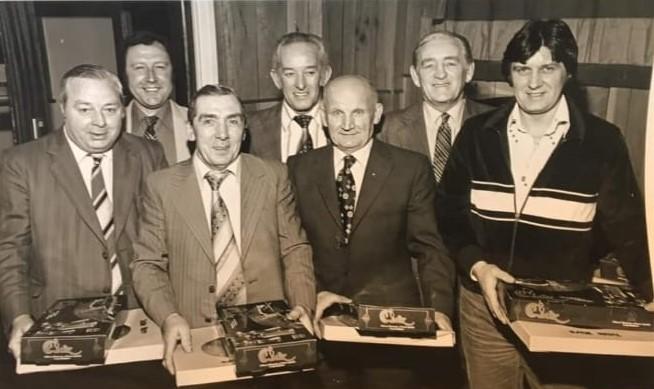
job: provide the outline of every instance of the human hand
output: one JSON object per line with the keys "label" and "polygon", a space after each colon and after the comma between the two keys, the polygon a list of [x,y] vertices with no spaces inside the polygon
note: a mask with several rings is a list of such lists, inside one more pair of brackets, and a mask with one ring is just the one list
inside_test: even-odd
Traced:
{"label": "human hand", "polygon": [[515,283],[515,278],[495,265],[480,261],[473,266],[472,272],[477,279],[487,305],[493,317],[504,324],[508,324],[509,320],[504,305],[500,300],[504,296],[498,296],[497,288],[500,281],[508,283]]}
{"label": "human hand", "polygon": [[186,320],[180,315],[176,313],[173,313],[166,318],[163,325],[164,353],[163,365],[171,375],[175,375],[175,370],[173,360],[173,354],[179,340],[183,350],[188,353],[192,351],[191,341],[190,328]]}
{"label": "human hand", "polygon": [[435,314],[435,322],[439,330],[449,331],[453,331],[453,328],[450,320],[448,316],[443,313],[436,311]]}
{"label": "human hand", "polygon": [[350,303],[353,301],[351,299],[328,291],[320,291],[317,296],[316,310],[313,323],[315,334],[318,338],[322,339],[322,336],[319,323],[325,310],[335,303]]}
{"label": "human hand", "polygon": [[299,320],[310,333],[314,332],[311,319],[306,311],[303,307],[298,305],[293,308],[287,315],[288,320]]}
{"label": "human hand", "polygon": [[24,333],[28,331],[30,327],[34,324],[34,322],[30,315],[24,314],[18,316],[13,320],[10,334],[8,344],[9,351],[13,354],[14,358],[18,361],[21,355],[21,341]]}
{"label": "human hand", "polygon": [[652,312],[654,312],[654,301],[647,303],[644,307],[647,311]]}

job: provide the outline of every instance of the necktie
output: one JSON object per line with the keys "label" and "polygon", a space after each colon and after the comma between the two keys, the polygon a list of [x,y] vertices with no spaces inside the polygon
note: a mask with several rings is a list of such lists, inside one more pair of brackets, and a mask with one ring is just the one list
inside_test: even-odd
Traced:
{"label": "necktie", "polygon": [[91,155],[93,162],[93,166],[91,172],[91,189],[92,203],[99,221],[109,252],[109,260],[111,271],[111,290],[112,294],[118,294],[122,293],[122,277],[115,249],[114,224],[113,215],[113,207],[106,188],[101,167],[102,155]]}
{"label": "necktie", "polygon": [[308,127],[312,119],[312,116],[302,114],[294,117],[293,120],[299,124],[302,129],[302,136],[300,142],[298,146],[297,154],[301,154],[313,149],[313,144],[311,136],[308,130]]}
{"label": "necktie", "polygon": [[344,164],[342,169],[340,170],[336,179],[336,184],[340,210],[341,225],[343,230],[343,242],[346,246],[349,242],[349,237],[351,233],[356,194],[356,187],[351,168],[356,161],[355,157],[349,155],[344,157]]}
{"label": "necktie", "polygon": [[151,141],[156,141],[159,139],[158,138],[155,131],[155,126],[158,121],[159,118],[156,116],[147,116],[145,117],[144,118],[144,122],[146,126],[144,134],[144,138]]}
{"label": "necktie", "polygon": [[448,123],[448,119],[450,118],[449,114],[443,113],[441,117],[441,124],[438,130],[434,150],[432,164],[434,174],[437,182],[440,182],[451,148],[451,129]]}
{"label": "necktie", "polygon": [[209,171],[205,176],[212,190],[212,216],[211,220],[213,251],[216,265],[216,277],[217,281],[216,290],[217,301],[219,305],[224,306],[246,304],[246,290],[240,258],[227,208],[219,192],[221,184],[231,172],[226,171]]}

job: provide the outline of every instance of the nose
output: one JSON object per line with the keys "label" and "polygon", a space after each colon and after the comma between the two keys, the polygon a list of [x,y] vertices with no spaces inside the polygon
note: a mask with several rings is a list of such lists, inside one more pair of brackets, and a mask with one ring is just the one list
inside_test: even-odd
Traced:
{"label": "nose", "polygon": [[155,80],[155,72],[153,68],[149,68],[148,67],[146,77],[147,75],[147,81],[150,82],[154,82]]}
{"label": "nose", "polygon": [[445,68],[443,64],[442,63],[438,63],[436,66],[434,76],[438,79],[443,79],[446,77],[447,73],[445,72]]}
{"label": "nose", "polygon": [[106,119],[102,111],[96,112],[93,118],[93,125],[94,125],[98,127],[104,127],[106,124]]}
{"label": "nose", "polygon": [[304,90],[306,86],[306,80],[304,75],[303,74],[299,74],[296,81],[296,88],[300,90]]}
{"label": "nose", "polygon": [[218,122],[216,125],[214,137],[220,140],[226,140],[228,137],[227,125],[223,122]]}
{"label": "nose", "polygon": [[531,75],[529,78],[529,83],[528,85],[530,89],[536,89],[540,87],[542,83],[542,78],[539,72],[537,71],[533,71],[532,73],[531,71]]}
{"label": "nose", "polygon": [[345,115],[343,126],[343,129],[347,131],[352,130],[354,127],[354,123],[355,121],[353,115]]}

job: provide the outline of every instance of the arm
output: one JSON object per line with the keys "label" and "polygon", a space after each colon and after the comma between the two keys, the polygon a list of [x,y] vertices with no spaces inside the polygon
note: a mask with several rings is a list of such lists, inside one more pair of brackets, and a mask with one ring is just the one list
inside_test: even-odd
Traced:
{"label": "arm", "polygon": [[446,316],[451,317],[454,303],[453,298],[455,268],[439,235],[434,206],[435,198],[435,183],[429,162],[424,157],[417,168],[411,186],[411,193],[407,210],[407,240],[410,253],[417,261],[423,291],[427,304]]}
{"label": "arm", "polygon": [[308,315],[314,311],[316,301],[314,272],[312,258],[312,251],[304,231],[302,227],[291,186],[285,166],[279,164],[279,171],[277,185],[277,208],[278,232],[280,243],[281,259],[284,272],[285,290],[291,306],[302,306]]}

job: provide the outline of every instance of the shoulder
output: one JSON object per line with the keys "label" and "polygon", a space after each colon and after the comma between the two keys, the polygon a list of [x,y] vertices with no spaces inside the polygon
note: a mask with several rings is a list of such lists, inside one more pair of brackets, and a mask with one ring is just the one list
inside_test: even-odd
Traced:
{"label": "shoulder", "polygon": [[65,142],[65,139],[56,139],[63,135],[60,133],[61,129],[59,129],[39,139],[13,146],[0,153],[1,156],[0,161],[2,165],[9,164],[15,164],[28,166],[39,163],[46,155],[48,150],[56,143]]}
{"label": "shoulder", "polygon": [[394,128],[403,124],[407,124],[418,119],[422,117],[422,104],[418,103],[410,106],[401,110],[394,111],[387,114],[385,120],[384,127],[386,128],[388,126]]}
{"label": "shoulder", "polygon": [[280,102],[268,108],[261,110],[255,111],[246,115],[248,120],[253,120],[257,121],[260,120],[264,121],[272,117],[281,115],[281,110],[282,106]]}
{"label": "shoulder", "polygon": [[243,166],[247,171],[256,175],[261,175],[273,177],[283,177],[287,176],[287,167],[279,161],[261,158],[252,154],[242,153],[241,158]]}
{"label": "shoulder", "polygon": [[403,148],[398,147],[379,140],[375,140],[375,144],[373,150],[370,152],[375,152],[384,153],[399,165],[403,167],[413,168],[425,164],[429,165],[429,159],[423,154]]}
{"label": "shoulder", "polygon": [[123,145],[142,159],[149,159],[151,162],[156,163],[164,156],[163,148],[159,142],[153,142],[141,137],[128,133],[123,133],[119,142],[118,145]]}
{"label": "shoulder", "polygon": [[491,105],[487,104],[469,98],[465,98],[465,107],[466,115],[470,116],[474,116],[479,114],[493,110],[495,107]]}
{"label": "shoulder", "polygon": [[176,112],[185,116],[187,115],[188,108],[183,106],[179,104],[173,100],[170,100],[172,109],[173,109],[173,112]]}

